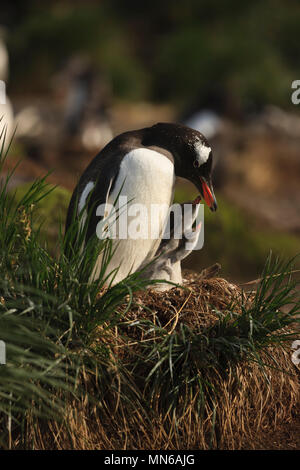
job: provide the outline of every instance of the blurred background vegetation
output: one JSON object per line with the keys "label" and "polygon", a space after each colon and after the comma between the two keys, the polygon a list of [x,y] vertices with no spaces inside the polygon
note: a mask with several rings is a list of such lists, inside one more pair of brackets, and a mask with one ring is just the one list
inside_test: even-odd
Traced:
{"label": "blurred background vegetation", "polygon": [[32,0],[11,2],[2,1],[2,21],[9,29],[10,34],[8,40],[11,68],[11,88],[19,92],[49,92],[50,78],[71,54],[81,52],[88,53],[96,67],[104,69],[112,85],[115,98],[162,101],[171,100],[182,105],[198,96],[203,101],[217,90],[227,104],[228,112],[241,111],[254,106],[262,106],[267,102],[285,106],[290,104],[290,85],[299,73],[299,36],[300,6],[298,1],[268,0],[254,0],[250,2],[206,0],[190,0],[186,2],[152,0],[148,2],[113,0],[91,1],[52,1],[45,3]]}
{"label": "blurred background vegetation", "polygon": [[[249,280],[258,274],[270,249],[287,256],[293,256],[299,251],[300,227],[300,154],[300,110],[291,102],[292,82],[300,78],[299,45],[300,3],[292,0],[254,0],[250,2],[206,0],[192,0],[181,2],[171,0],[146,2],[113,0],[93,1],[5,1],[1,3],[2,43],[9,53],[8,73],[0,78],[5,80],[14,115],[13,125],[18,125],[7,170],[22,156],[23,160],[14,176],[14,185],[22,194],[22,187],[35,177],[52,170],[49,180],[60,187],[41,203],[41,215],[47,217],[43,233],[53,251],[59,225],[57,207],[58,203],[63,224],[69,198],[79,176],[89,162],[110,138],[120,132],[153,124],[158,121],[177,121],[196,127],[210,139],[215,155],[215,185],[220,208],[216,215],[207,212],[204,249],[191,255],[186,262],[186,267],[198,270],[217,261],[222,264],[222,275],[237,280]],[[176,195],[177,200],[183,201],[195,196],[195,188],[181,180]]]}

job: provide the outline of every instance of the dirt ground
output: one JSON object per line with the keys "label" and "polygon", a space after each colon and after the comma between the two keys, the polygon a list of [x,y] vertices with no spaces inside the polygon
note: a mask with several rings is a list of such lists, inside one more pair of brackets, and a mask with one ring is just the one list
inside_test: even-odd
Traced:
{"label": "dirt ground", "polygon": [[272,430],[270,429],[262,430],[254,436],[248,441],[246,440],[243,446],[243,449],[272,450],[300,450],[300,407],[296,410],[292,421],[284,423],[278,424],[276,428]]}

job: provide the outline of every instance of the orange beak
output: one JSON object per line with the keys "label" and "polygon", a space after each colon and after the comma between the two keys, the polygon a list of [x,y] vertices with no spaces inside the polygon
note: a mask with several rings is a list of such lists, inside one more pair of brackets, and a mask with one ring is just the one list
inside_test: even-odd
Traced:
{"label": "orange beak", "polygon": [[217,202],[212,190],[210,188],[206,182],[201,178],[202,187],[203,195],[205,201],[209,208],[213,211],[215,211],[217,208]]}

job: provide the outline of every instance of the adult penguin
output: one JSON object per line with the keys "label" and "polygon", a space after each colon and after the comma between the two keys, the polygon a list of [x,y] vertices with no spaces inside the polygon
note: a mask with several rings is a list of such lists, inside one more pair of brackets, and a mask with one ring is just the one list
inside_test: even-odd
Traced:
{"label": "adult penguin", "polygon": [[[170,206],[173,200],[176,176],[187,179],[194,184],[212,211],[216,211],[217,205],[212,184],[212,151],[206,139],[200,132],[185,126],[171,123],[159,123],[154,126],[120,134],[107,144],[92,161],[82,175],[73,193],[67,215],[66,232],[70,226],[74,217],[82,216],[82,222],[87,223],[86,232],[86,241],[95,234],[100,220],[98,207],[104,204],[112,204],[125,195],[128,202],[128,226],[135,216],[129,210],[132,203],[142,205],[146,214],[150,214],[154,207],[159,208],[154,217],[149,217],[139,224],[157,237],[117,237],[114,255],[109,263],[108,272],[115,271],[114,284],[125,278],[129,273],[137,271],[142,265],[153,258],[161,242]],[[95,281],[100,275],[102,254],[100,254],[91,274],[91,279]],[[89,213],[88,219],[85,212]]]}
{"label": "adult penguin", "polygon": [[14,118],[14,114],[12,105],[6,93],[6,86],[8,78],[9,72],[9,57],[7,49],[5,44],[6,30],[4,26],[0,26],[0,132],[1,140],[0,144],[3,148],[4,152],[7,150],[11,142],[11,140],[14,130],[15,125]]}

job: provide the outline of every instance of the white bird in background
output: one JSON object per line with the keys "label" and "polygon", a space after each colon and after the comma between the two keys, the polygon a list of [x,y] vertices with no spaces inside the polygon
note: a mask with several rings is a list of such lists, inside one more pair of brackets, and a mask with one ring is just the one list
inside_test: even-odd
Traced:
{"label": "white bird in background", "polygon": [[9,73],[9,58],[7,49],[4,40],[5,31],[4,28],[0,27],[0,91],[0,127],[1,145],[3,141],[4,136],[5,138],[4,152],[8,147],[10,142],[14,131],[14,125],[15,127],[13,108],[11,103],[6,93],[6,86]]}
{"label": "white bird in background", "polygon": [[40,137],[45,131],[44,119],[40,111],[37,106],[26,106],[17,113],[16,118],[17,126],[16,133],[17,137],[23,138],[28,137],[32,138],[32,139]]}
{"label": "white bird in background", "polygon": [[199,131],[205,135],[209,139],[215,137],[220,130],[222,125],[222,121],[220,117],[213,111],[206,109],[197,112],[191,115],[184,123],[187,126]]}
{"label": "white bird in background", "polygon": [[0,26],[0,80],[7,82],[8,76],[9,60],[8,53],[7,49],[3,40],[3,36],[4,34],[2,29]]}
{"label": "white bird in background", "polygon": [[108,84],[104,76],[100,72],[95,70],[93,65],[87,57],[75,56],[70,59],[65,68],[57,77],[57,81],[64,85],[67,90],[65,101],[65,112],[64,119],[65,129],[69,136],[78,137],[82,145],[90,151],[95,151],[105,146],[113,137],[113,133],[109,121],[107,110],[110,93]]}

